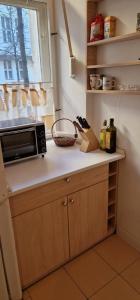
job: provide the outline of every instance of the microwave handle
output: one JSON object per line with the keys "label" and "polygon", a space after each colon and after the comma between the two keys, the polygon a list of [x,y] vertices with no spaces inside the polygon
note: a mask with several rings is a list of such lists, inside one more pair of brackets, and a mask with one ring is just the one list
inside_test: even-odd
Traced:
{"label": "microwave handle", "polygon": [[13,131],[5,132],[4,133],[0,133],[0,136],[11,135],[20,133],[25,132],[30,132],[35,131],[35,127],[33,127],[31,128],[25,129]]}

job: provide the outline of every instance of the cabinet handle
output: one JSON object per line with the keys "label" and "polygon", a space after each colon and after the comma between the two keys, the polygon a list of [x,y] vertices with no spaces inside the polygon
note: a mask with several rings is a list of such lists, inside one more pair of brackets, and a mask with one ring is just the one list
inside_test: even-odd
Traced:
{"label": "cabinet handle", "polygon": [[74,199],[70,198],[69,201],[70,204],[74,204]]}
{"label": "cabinet handle", "polygon": [[64,180],[68,183],[70,183],[71,179],[70,177],[69,177]]}
{"label": "cabinet handle", "polygon": [[63,206],[67,206],[68,202],[67,204],[67,200],[63,201],[62,204]]}

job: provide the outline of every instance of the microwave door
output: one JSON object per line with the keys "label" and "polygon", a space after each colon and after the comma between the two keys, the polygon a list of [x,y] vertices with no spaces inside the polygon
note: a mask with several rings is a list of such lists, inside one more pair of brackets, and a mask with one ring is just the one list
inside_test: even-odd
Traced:
{"label": "microwave door", "polygon": [[21,159],[26,159],[24,158],[31,157],[37,155],[37,148],[36,131],[34,127],[32,128],[7,132],[1,136],[1,142],[3,154],[3,158],[5,163]]}

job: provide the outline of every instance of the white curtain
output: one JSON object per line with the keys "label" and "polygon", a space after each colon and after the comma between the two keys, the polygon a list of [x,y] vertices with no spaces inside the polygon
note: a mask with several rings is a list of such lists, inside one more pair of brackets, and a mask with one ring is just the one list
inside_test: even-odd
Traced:
{"label": "white curtain", "polygon": [[15,86],[17,87],[6,87],[6,89],[2,87],[0,89],[0,120],[4,120],[22,117],[28,117],[39,120],[48,115],[53,115],[54,113],[53,96],[53,91],[51,87],[47,88],[42,88],[38,85],[34,86],[32,86],[28,88],[21,87]]}

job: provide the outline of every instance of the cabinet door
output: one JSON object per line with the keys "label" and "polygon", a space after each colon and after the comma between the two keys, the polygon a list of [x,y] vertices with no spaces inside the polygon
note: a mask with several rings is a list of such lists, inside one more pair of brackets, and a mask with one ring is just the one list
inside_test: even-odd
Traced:
{"label": "cabinet door", "polygon": [[88,188],[80,191],[69,196],[69,203],[68,208],[69,222],[70,244],[70,254],[72,258],[81,252],[87,249],[91,246],[105,237],[107,233],[107,217],[108,185],[108,181],[105,181],[98,184]]}
{"label": "cabinet door", "polygon": [[69,257],[68,234],[67,204],[67,199],[63,198],[51,203],[22,215],[18,216],[13,219],[17,249],[18,258],[21,277],[22,285],[24,287],[35,281],[45,275],[49,271],[67,261]]}

